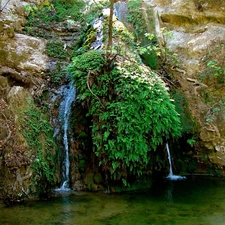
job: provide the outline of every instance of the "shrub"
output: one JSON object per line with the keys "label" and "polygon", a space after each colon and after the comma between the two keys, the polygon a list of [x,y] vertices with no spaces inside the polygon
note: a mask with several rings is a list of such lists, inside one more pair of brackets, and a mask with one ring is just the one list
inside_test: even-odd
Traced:
{"label": "shrub", "polygon": [[[147,169],[151,159],[150,155],[152,151],[155,151],[159,145],[163,143],[163,140],[179,136],[181,130],[179,116],[168,94],[164,84],[157,74],[153,73],[144,66],[127,61],[122,67],[119,63],[113,69],[107,71],[104,57],[97,51],[90,51],[74,58],[72,63],[69,69],[71,73],[79,92],[77,97],[83,102],[88,102],[89,111],[88,116],[92,116],[92,132],[93,150],[99,161],[99,165],[110,174],[112,179],[117,180],[122,178],[126,179],[128,175],[141,176],[143,172]],[[91,92],[87,87],[87,77],[88,71],[93,71],[97,74],[91,78],[94,79]]]}

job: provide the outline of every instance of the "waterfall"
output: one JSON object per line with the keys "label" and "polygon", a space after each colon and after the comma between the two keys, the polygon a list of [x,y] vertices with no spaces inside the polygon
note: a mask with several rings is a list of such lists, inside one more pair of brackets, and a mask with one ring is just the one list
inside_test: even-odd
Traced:
{"label": "waterfall", "polygon": [[62,156],[63,154],[62,175],[62,184],[60,188],[57,190],[62,191],[66,191],[70,190],[69,185],[69,172],[70,168],[69,151],[68,133],[72,104],[74,102],[76,95],[76,90],[72,82],[70,84],[62,87],[62,92],[63,100],[60,104],[59,109],[59,120],[62,127],[63,134],[62,139],[63,137],[63,144],[64,150]]}
{"label": "waterfall", "polygon": [[128,26],[127,17],[126,19],[128,12],[128,7],[126,2],[116,2],[114,5],[114,13],[120,22],[122,22],[127,28]]}
{"label": "waterfall", "polygon": [[166,147],[168,155],[168,159],[170,168],[169,175],[167,177],[168,180],[183,180],[187,178],[184,176],[175,175],[173,174],[172,165],[171,157],[168,143],[166,143]]}
{"label": "waterfall", "polygon": [[95,30],[96,38],[96,39],[91,45],[90,49],[100,49],[102,48],[103,38],[103,17],[101,17],[96,19],[95,19],[91,25],[92,25]]}

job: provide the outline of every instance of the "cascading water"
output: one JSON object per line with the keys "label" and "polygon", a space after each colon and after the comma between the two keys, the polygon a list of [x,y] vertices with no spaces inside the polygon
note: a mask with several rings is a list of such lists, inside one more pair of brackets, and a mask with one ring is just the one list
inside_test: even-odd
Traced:
{"label": "cascading water", "polygon": [[92,24],[92,25],[95,30],[96,35],[96,39],[91,45],[90,49],[95,49],[93,50],[100,49],[101,49],[103,40],[103,17],[101,17],[96,19],[95,19]]}
{"label": "cascading water", "polygon": [[60,188],[57,190],[62,191],[66,191],[70,190],[69,185],[69,170],[70,168],[69,151],[68,132],[72,105],[73,101],[74,102],[76,95],[76,90],[72,82],[70,84],[62,87],[62,92],[63,100],[60,104],[59,111],[59,120],[62,127],[63,135],[63,143],[64,151],[62,155],[63,159],[62,164],[62,184]]}
{"label": "cascading water", "polygon": [[170,167],[169,175],[167,177],[168,180],[183,180],[187,178],[184,176],[175,175],[173,174],[172,165],[171,157],[168,143],[166,143],[166,147],[168,155],[168,159]]}
{"label": "cascading water", "polygon": [[121,21],[127,28],[128,26],[127,17],[128,11],[128,7],[126,2],[116,2],[114,5],[114,13],[120,22]]}

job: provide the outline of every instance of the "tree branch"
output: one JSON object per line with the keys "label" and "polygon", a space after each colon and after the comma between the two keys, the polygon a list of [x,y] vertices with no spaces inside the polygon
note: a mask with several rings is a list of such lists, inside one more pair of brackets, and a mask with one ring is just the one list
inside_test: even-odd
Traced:
{"label": "tree branch", "polygon": [[89,78],[91,73],[94,73],[92,71],[88,71],[87,80],[86,84],[87,82],[87,86],[89,90],[94,97],[98,99],[98,100],[102,106],[104,109],[105,107],[98,96],[94,93],[93,92],[90,87],[89,82]]}

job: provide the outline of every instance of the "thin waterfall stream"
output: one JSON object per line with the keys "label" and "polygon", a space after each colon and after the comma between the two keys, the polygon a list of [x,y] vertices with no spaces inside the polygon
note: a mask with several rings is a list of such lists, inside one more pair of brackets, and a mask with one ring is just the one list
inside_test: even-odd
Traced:
{"label": "thin waterfall stream", "polygon": [[70,190],[69,185],[70,177],[69,179],[70,169],[69,150],[68,131],[69,131],[70,119],[71,114],[72,104],[75,100],[76,96],[76,90],[73,83],[72,82],[67,85],[63,87],[62,93],[63,97],[63,100],[60,104],[59,109],[59,120],[62,127],[63,134],[62,139],[63,137],[63,143],[64,151],[62,155],[63,159],[62,164],[62,182],[61,187],[56,190],[63,191],[68,191]]}
{"label": "thin waterfall stream", "polygon": [[175,175],[173,174],[172,163],[170,152],[169,146],[168,143],[166,143],[166,147],[168,156],[168,159],[170,167],[169,175],[167,177],[168,180],[183,180],[187,178],[184,176]]}

